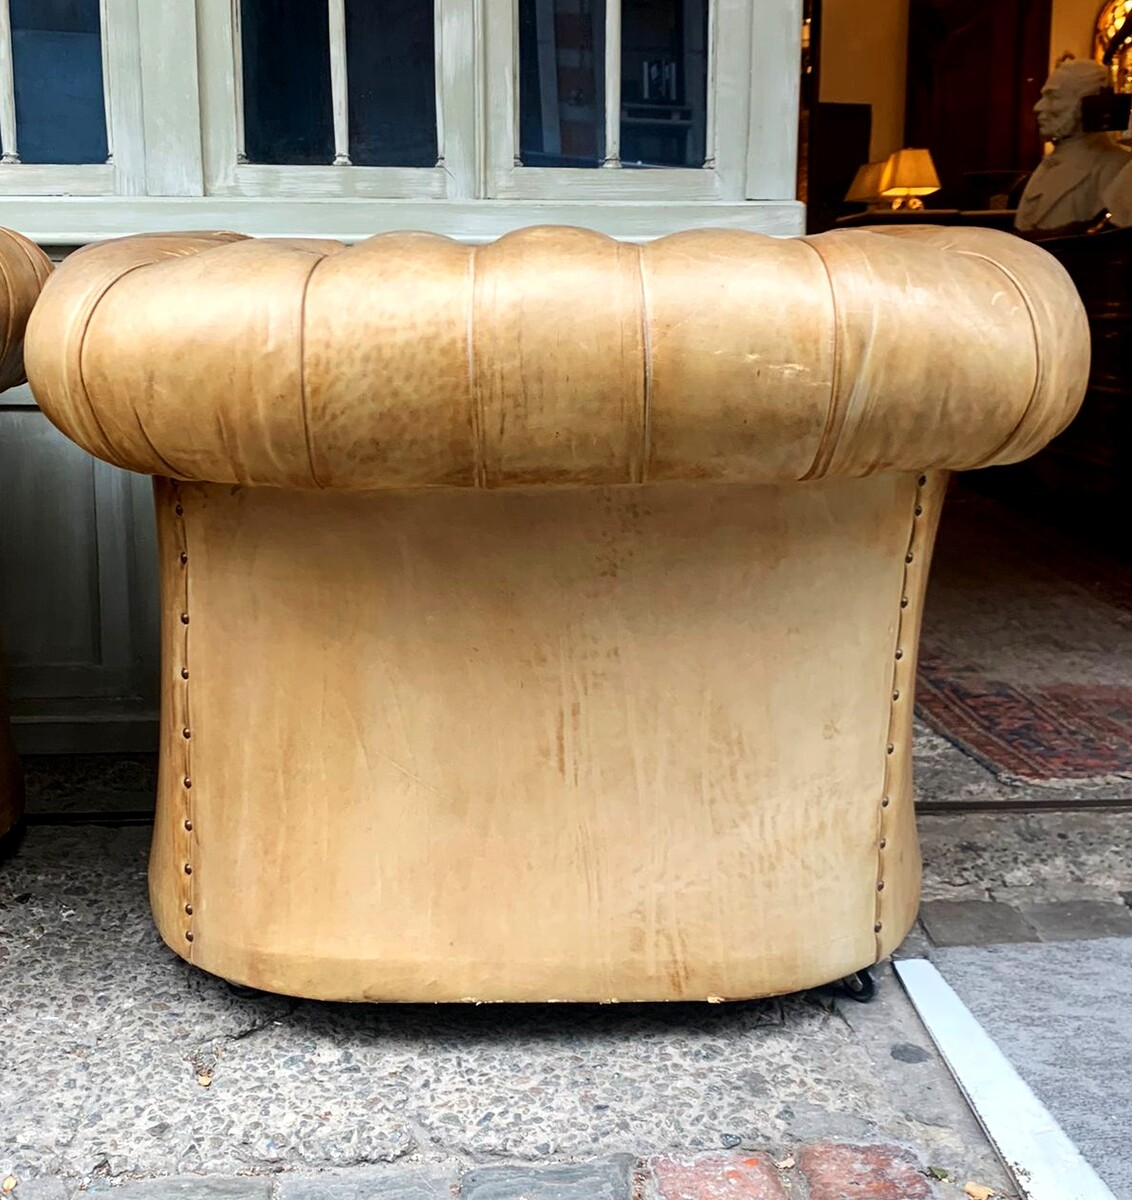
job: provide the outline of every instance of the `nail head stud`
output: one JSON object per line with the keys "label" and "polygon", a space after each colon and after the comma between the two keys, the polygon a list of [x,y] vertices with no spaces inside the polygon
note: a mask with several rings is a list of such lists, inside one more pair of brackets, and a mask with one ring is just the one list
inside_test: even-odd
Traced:
{"label": "nail head stud", "polygon": [[187,875],[191,875],[193,870],[192,866],[189,862],[184,865],[184,873]]}
{"label": "nail head stud", "polygon": [[189,672],[188,668],[182,668],[180,672],[181,679],[189,679]]}
{"label": "nail head stud", "polygon": [[185,932],[185,937],[188,942],[192,942],[194,939],[194,935],[191,930]]}
{"label": "nail head stud", "polygon": [[186,740],[191,738],[191,730],[187,727],[183,729],[182,734]]}
{"label": "nail head stud", "polygon": [[184,907],[184,912],[189,916],[193,915],[194,910],[192,903],[187,903]]}
{"label": "nail head stud", "polygon": [[185,613],[181,613],[180,619],[182,624],[187,625],[190,623],[190,619],[189,614]]}

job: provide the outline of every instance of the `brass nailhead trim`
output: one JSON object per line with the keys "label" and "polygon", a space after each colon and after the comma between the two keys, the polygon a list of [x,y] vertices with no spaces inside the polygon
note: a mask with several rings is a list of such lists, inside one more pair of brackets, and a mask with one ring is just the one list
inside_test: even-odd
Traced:
{"label": "brass nailhead trim", "polygon": [[[188,744],[192,736],[191,728],[186,724],[182,730],[182,736],[186,744],[183,762],[182,786],[186,797],[186,808],[183,813],[182,826],[188,841],[185,851],[186,859],[193,853],[191,836],[194,828],[191,809],[188,805],[188,792],[192,785]],[[186,572],[182,577],[182,597],[183,609],[179,615],[180,624],[186,628],[190,622],[188,607],[188,581]],[[187,566],[189,559],[184,525],[179,525],[177,529],[182,545],[178,555],[178,561],[183,568]],[[182,663],[179,672],[181,680],[188,681],[190,674],[187,662],[188,648],[186,633],[181,652]],[[176,500],[174,507],[177,518],[184,517],[184,506],[179,497],[179,493],[175,492]],[[184,905],[184,915],[191,920],[194,910],[191,894]],[[192,927],[184,929],[185,942],[192,943],[195,935]],[[192,861],[185,861],[183,866],[185,877],[193,874]],[[185,692],[186,702],[184,712],[188,718],[187,696]],[[180,486],[174,483],[174,489]]]}
{"label": "brass nailhead trim", "polygon": [[[916,529],[914,522],[909,535],[909,545],[905,555],[904,587],[898,601],[901,614],[910,607],[908,568],[916,561],[915,543]],[[880,835],[877,842],[878,861],[876,890],[879,896],[885,889],[883,852],[887,849],[887,837],[884,833],[882,818]],[[919,492],[928,482],[926,473],[917,477],[917,495],[913,510],[914,520],[923,516],[924,509]],[[891,786],[889,762],[893,759],[895,751],[895,740],[886,742],[885,789]],[[893,706],[900,699],[901,691],[894,678],[891,696]],[[891,804],[891,797],[886,790],[881,799],[881,810],[887,810]],[[878,906],[873,932],[879,935],[883,928]],[[894,652],[894,659],[898,663],[904,659],[904,646],[898,645]],[[898,639],[904,635],[902,615],[897,630]],[[894,713],[890,712],[890,737],[894,729]]]}

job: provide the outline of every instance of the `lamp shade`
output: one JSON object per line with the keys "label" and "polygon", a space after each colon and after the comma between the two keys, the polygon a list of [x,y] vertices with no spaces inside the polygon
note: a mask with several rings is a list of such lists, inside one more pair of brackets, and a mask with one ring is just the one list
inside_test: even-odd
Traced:
{"label": "lamp shade", "polygon": [[894,152],[885,163],[880,183],[881,194],[887,196],[928,196],[942,187],[929,151],[922,148],[905,148]]}
{"label": "lamp shade", "polygon": [[881,180],[886,164],[885,160],[866,163],[859,167],[845,196],[845,202],[862,203],[873,203],[880,198]]}

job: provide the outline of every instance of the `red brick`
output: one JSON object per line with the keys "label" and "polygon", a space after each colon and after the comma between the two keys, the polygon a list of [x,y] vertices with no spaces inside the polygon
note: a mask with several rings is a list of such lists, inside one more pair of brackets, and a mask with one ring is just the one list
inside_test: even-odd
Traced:
{"label": "red brick", "polygon": [[797,1160],[809,1183],[811,1200],[930,1200],[933,1194],[932,1188],[916,1159],[904,1150],[890,1145],[862,1145],[818,1143],[803,1148]]}
{"label": "red brick", "polygon": [[739,1153],[727,1153],[685,1158],[662,1156],[651,1159],[650,1165],[656,1188],[657,1200],[787,1200],[774,1164],[764,1156]]}

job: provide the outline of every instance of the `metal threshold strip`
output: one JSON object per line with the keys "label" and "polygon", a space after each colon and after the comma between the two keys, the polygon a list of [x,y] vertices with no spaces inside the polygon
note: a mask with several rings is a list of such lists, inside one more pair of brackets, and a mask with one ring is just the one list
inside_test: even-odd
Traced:
{"label": "metal threshold strip", "polygon": [[938,971],[926,958],[894,961],[893,967],[923,1022],[991,1142],[1013,1178],[1023,1200],[1116,1200],[1113,1194]]}

